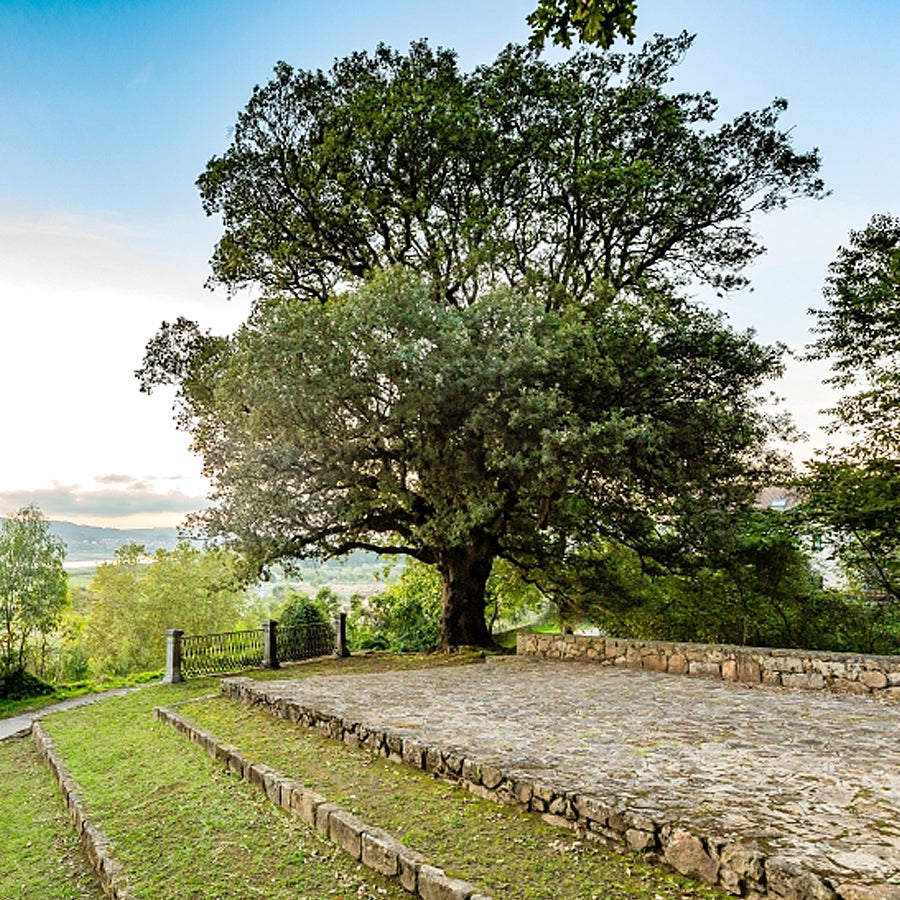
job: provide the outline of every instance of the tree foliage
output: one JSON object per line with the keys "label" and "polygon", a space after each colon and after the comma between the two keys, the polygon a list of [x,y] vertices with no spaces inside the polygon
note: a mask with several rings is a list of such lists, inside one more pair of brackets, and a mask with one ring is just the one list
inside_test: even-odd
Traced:
{"label": "tree foliage", "polygon": [[811,462],[806,483],[809,515],[828,530],[828,540],[856,586],[873,601],[900,611],[900,392],[900,219],[877,214],[863,231],[851,232],[849,245],[839,249],[830,269],[824,292],[827,305],[816,313],[818,338],[810,349],[810,358],[830,360],[833,374],[829,382],[846,392],[832,410],[831,432],[845,434],[851,441]]}
{"label": "tree foliage", "polygon": [[882,455],[900,458],[900,297],[900,218],[876,214],[864,230],[851,232],[849,246],[839,248],[835,261],[831,264],[824,292],[827,305],[822,309],[810,311],[817,316],[817,339],[810,349],[809,358],[830,360],[833,372],[830,383],[849,393],[830,411],[833,416],[832,431],[845,430],[855,441],[857,455],[864,458]]}
{"label": "tree foliage", "polygon": [[117,550],[115,562],[101,565],[90,583],[82,641],[94,673],[122,674],[160,669],[165,662],[165,631],[177,627],[189,635],[231,630],[239,620],[245,597],[241,563],[232,552],[220,548],[198,549],[184,542],[171,551],[160,549],[148,559],[142,545],[131,543]]}
{"label": "tree foliage", "polygon": [[609,49],[618,37],[623,37],[631,44],[635,39],[636,0],[539,0],[538,7],[526,18],[533,31],[529,46],[540,49],[549,37],[554,44],[570,47],[574,38]]}
{"label": "tree foliage", "polygon": [[784,513],[754,509],[729,518],[720,518],[703,551],[682,562],[679,567],[651,566],[634,550],[616,542],[601,541],[584,550],[590,562],[581,569],[583,580],[557,596],[564,621],[593,623],[613,634],[626,634],[643,639],[687,641],[854,652],[895,653],[900,649],[900,617],[885,604],[872,604],[861,595],[826,587],[813,557],[816,529],[811,529],[804,509]]}
{"label": "tree foliage", "polygon": [[741,269],[762,250],[749,229],[752,213],[777,208],[793,197],[821,194],[817,152],[796,153],[778,123],[784,100],[714,128],[717,104],[710,94],[667,94],[666,84],[691,43],[691,37],[656,38],[633,56],[583,52],[554,65],[512,45],[495,62],[464,75],[453,53],[416,43],[405,56],[382,45],[372,54],[358,53],[337,62],[329,73],[299,71],[279,62],[272,82],[257,88],[237,124],[232,145],[223,156],[212,159],[198,181],[206,212],[222,216],[224,231],[212,259],[214,280],[233,288],[254,284],[267,292],[327,300],[335,287],[392,265],[409,265],[428,277],[435,295],[461,305],[499,284],[542,286],[572,300],[589,295],[598,280],[619,288],[674,278],[697,278],[725,288],[741,285]]}
{"label": "tree foliage", "polygon": [[697,279],[727,290],[743,283],[742,268],[762,250],[748,228],[751,215],[821,191],[816,152],[797,154],[777,125],[783,101],[715,128],[716,103],[709,94],[666,94],[670,73],[691,43],[684,37],[657,39],[632,56],[584,53],[552,66],[524,48],[509,47],[494,63],[464,75],[452,53],[415,43],[407,56],[383,47],[338,61],[329,73],[298,72],[281,62],[271,83],[255,90],[225,155],[211,160],[198,183],[208,213],[222,215],[224,232],[212,260],[214,279],[234,289],[251,284],[262,290],[247,323],[230,338],[211,337],[186,320],[162,326],[139,373],[145,390],[170,381],[179,385],[180,416],[215,486],[216,508],[202,519],[212,532],[235,535],[258,563],[284,556],[341,554],[357,548],[404,554],[436,567],[442,578],[443,644],[487,644],[484,588],[497,558],[532,572],[598,535],[647,548],[658,547],[692,508],[741,502],[764,469],[763,443],[772,423],[762,413],[753,392],[780,369],[778,348],[765,348],[679,296],[678,285]]}
{"label": "tree foliage", "polygon": [[64,568],[65,544],[50,533],[49,524],[38,508],[28,505],[0,523],[0,623],[2,627],[0,669],[4,673],[23,669],[26,663],[29,640],[35,634],[45,636],[55,628],[60,619],[67,600],[67,575]]}

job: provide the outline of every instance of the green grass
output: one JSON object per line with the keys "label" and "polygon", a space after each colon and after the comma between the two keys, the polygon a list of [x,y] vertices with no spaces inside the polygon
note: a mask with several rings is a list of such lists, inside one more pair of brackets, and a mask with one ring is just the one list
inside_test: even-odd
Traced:
{"label": "green grass", "polygon": [[0,745],[0,881],[0,898],[32,898],[36,900],[99,900],[102,894],[85,860],[69,816],[52,776],[40,759],[32,739],[28,737],[4,741]]}
{"label": "green grass", "polygon": [[53,693],[18,700],[0,699],[0,719],[10,717],[21,713],[35,711],[60,701],[98,692],[102,692],[162,680],[163,672],[143,672],[123,677],[111,676],[107,678],[83,681],[57,686]]}
{"label": "green grass", "polygon": [[[238,745],[246,754],[295,777],[422,852],[430,862],[479,885],[498,899],[632,898],[659,900],[681,897],[710,898],[723,896],[650,866],[641,857],[615,854],[593,843],[582,844],[568,831],[552,828],[536,818],[483,800],[413,769],[388,762],[224,700],[199,700],[218,689],[218,678],[173,685],[150,685],[139,691],[87,707],[49,715],[43,722],[82,789],[89,814],[112,842],[136,895],[148,900],[175,898],[339,898],[364,897],[409,898],[399,885],[384,881],[324,841],[314,830],[271,806],[260,791],[238,780],[191,743],[153,718],[152,707],[195,699],[182,708],[211,732]],[[273,672],[251,671],[253,678],[300,677],[464,664],[477,660],[478,655],[434,656],[358,656],[345,660],[311,661]],[[1,820],[15,833],[25,812],[13,806]],[[51,889],[0,896],[69,897]],[[5,833],[0,852],[4,858],[17,850]],[[13,781],[28,783],[48,776],[30,771]]]}

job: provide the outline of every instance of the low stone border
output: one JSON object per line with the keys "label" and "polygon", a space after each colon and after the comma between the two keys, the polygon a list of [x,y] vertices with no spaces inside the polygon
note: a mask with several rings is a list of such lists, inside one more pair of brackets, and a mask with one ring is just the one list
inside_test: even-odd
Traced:
{"label": "low stone border", "polygon": [[116,900],[133,900],[133,895],[128,886],[123,867],[113,856],[110,843],[97,826],[92,823],[87,814],[80,789],[67,770],[59,752],[39,722],[34,721],[31,731],[41,756],[53,774],[72,817],[75,828],[91,865],[96,873],[102,889],[107,896]]}
{"label": "low stone border", "polygon": [[404,763],[458,784],[480,797],[538,814],[548,823],[573,829],[581,836],[638,851],[688,877],[716,886],[734,895],[754,899],[775,897],[791,900],[873,900],[883,895],[866,893],[870,889],[851,886],[837,888],[816,873],[778,855],[768,855],[757,845],[695,833],[675,822],[616,806],[599,797],[561,790],[448,750],[310,708],[291,697],[278,695],[278,684],[261,685],[248,677],[232,677],[219,682],[223,695],[250,706],[259,706],[275,716],[391,760]]}
{"label": "low stone border", "polygon": [[705,677],[740,683],[820,690],[865,695],[887,699],[900,699],[900,656],[884,656],[790,649],[779,649],[624,639],[570,634],[520,633],[517,637],[517,655],[530,658],[586,661],[608,666]]}
{"label": "low stone border", "polygon": [[193,742],[239,777],[262,790],[273,804],[294,815],[327,837],[358,861],[385,876],[397,879],[404,889],[426,900],[493,900],[477,892],[473,885],[447,875],[442,869],[429,865],[421,855],[402,844],[385,831],[367,824],[354,815],[266,765],[248,760],[235,746],[223,742],[208,732],[195,726],[171,708],[157,707],[154,711],[156,718]]}

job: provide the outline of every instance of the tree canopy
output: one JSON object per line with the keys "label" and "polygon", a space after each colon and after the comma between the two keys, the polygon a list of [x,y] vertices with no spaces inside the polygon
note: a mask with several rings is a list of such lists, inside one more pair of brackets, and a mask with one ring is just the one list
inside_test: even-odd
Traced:
{"label": "tree canopy", "polygon": [[281,62],[270,84],[255,89],[226,154],[211,161],[198,182],[207,211],[222,215],[224,231],[212,261],[214,279],[234,289],[252,284],[262,291],[246,324],[229,338],[209,336],[187,320],[165,325],[150,344],[140,375],[144,389],[172,381],[179,385],[180,417],[213,482],[216,507],[202,518],[212,532],[235,535],[256,561],[364,549],[407,554],[437,568],[443,579],[442,644],[487,644],[484,589],[494,561],[503,558],[532,573],[599,534],[649,551],[666,543],[693,509],[745,502],[767,463],[763,447],[770,423],[753,392],[780,371],[780,355],[684,299],[678,287],[697,279],[727,290],[743,283],[742,268],[762,250],[750,232],[750,215],[821,193],[817,153],[795,153],[777,122],[783,101],[715,128],[716,103],[710,95],[668,94],[664,89],[691,38],[657,39],[632,56],[583,52],[560,64],[546,64],[525,48],[509,47],[494,63],[464,75],[452,53],[415,43],[406,56],[384,47],[338,61],[329,73],[298,72]]}
{"label": "tree canopy", "polygon": [[302,71],[280,62],[270,83],[255,88],[225,155],[212,159],[198,181],[206,212],[222,216],[224,231],[212,259],[213,279],[234,289],[251,284],[269,293],[326,301],[333,290],[394,264],[409,265],[428,277],[435,295],[459,305],[500,284],[542,288],[554,297],[585,298],[599,280],[619,289],[694,279],[727,289],[743,285],[742,268],[763,250],[749,229],[752,213],[778,208],[794,197],[821,195],[818,152],[796,153],[777,121],[786,107],[783,100],[714,128],[717,105],[711,94],[666,94],[666,86],[693,39],[684,34],[676,38],[659,37],[632,55],[584,52],[552,65],[522,47],[508,47],[493,64],[460,73],[454,53],[416,42],[405,55],[381,45],[373,54],[357,53],[336,62],[329,73]]}
{"label": "tree canopy", "polygon": [[178,628],[189,634],[202,634],[233,629],[237,624],[246,602],[246,584],[242,576],[243,568],[234,553],[216,546],[202,550],[183,542],[170,551],[160,548],[148,559],[143,545],[130,543],[117,550],[115,562],[100,564],[89,586],[82,643],[94,673],[101,674],[157,670],[165,664],[165,629]]}

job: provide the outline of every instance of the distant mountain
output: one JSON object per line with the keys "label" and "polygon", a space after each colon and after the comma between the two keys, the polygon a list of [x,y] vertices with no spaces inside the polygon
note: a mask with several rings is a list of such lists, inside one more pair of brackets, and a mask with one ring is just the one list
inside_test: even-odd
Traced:
{"label": "distant mountain", "polygon": [[179,543],[179,534],[177,528],[160,528],[120,529],[81,525],[68,522],[51,520],[49,523],[51,532],[63,540],[66,544],[68,561],[101,561],[114,559],[116,550],[125,545],[132,542],[144,545],[149,554],[160,548],[172,550]]}

